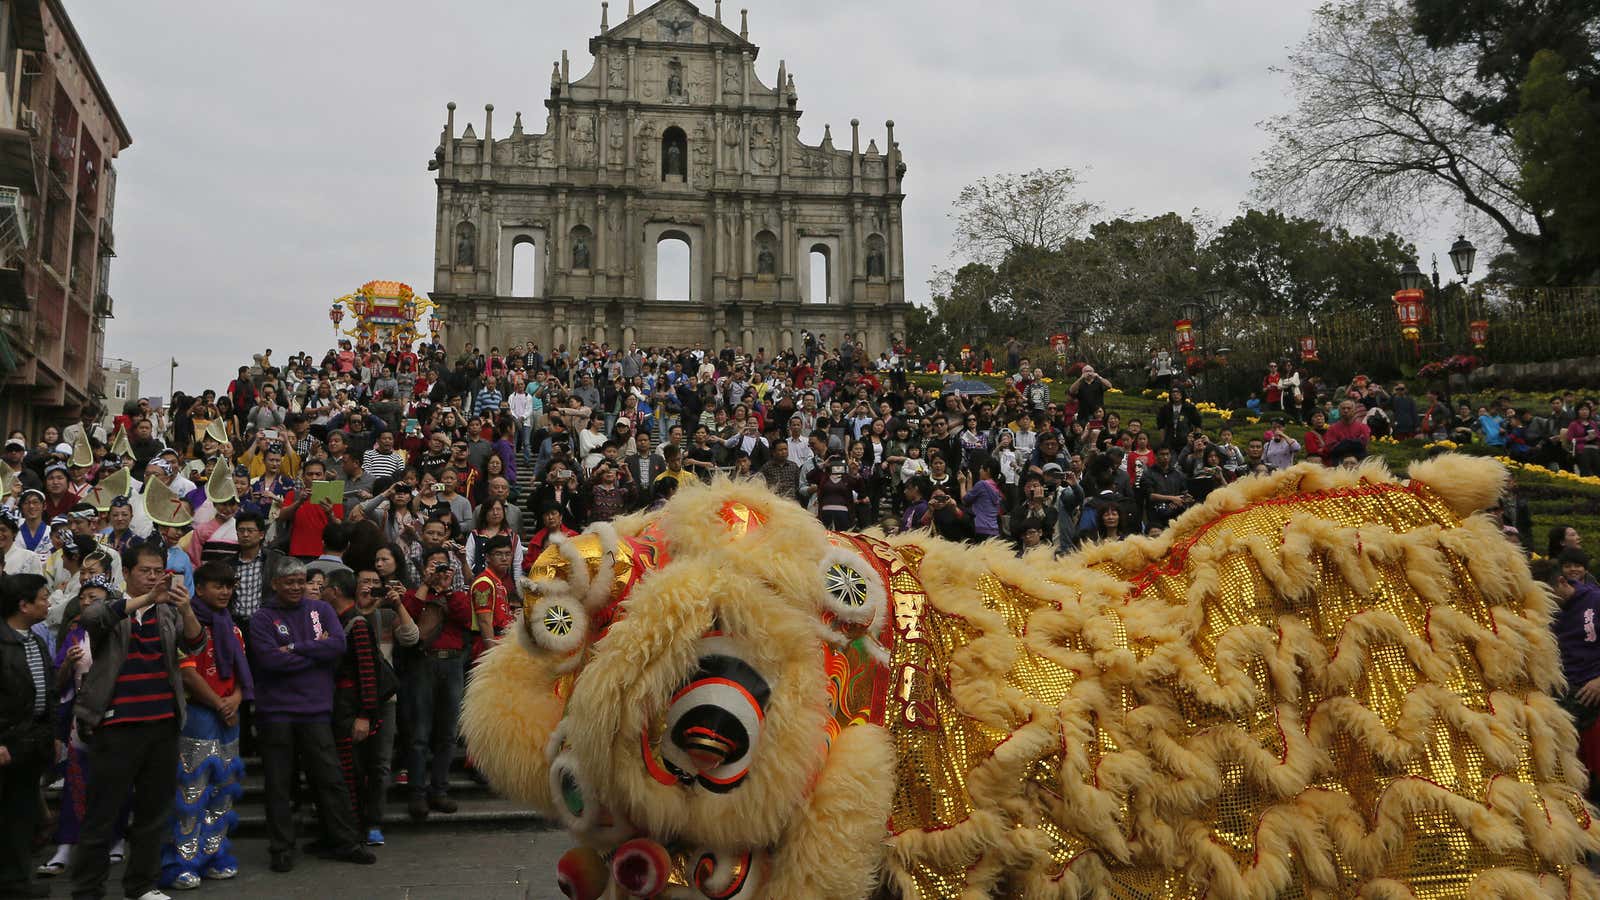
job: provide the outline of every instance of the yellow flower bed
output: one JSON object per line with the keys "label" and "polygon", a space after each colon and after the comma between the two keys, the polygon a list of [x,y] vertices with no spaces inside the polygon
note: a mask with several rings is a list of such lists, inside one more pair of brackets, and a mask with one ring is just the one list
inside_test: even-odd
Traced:
{"label": "yellow flower bed", "polygon": [[1585,476],[1566,470],[1553,470],[1546,467],[1534,464],[1519,462],[1507,456],[1497,456],[1496,459],[1508,468],[1514,471],[1519,470],[1563,480],[1594,486],[1600,486],[1600,476]]}

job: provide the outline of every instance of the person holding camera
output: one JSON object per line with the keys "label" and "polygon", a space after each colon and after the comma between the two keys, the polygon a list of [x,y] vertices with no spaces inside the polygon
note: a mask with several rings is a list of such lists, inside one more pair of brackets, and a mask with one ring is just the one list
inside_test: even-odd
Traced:
{"label": "person holding camera", "polygon": [[1136,490],[1144,499],[1146,506],[1146,520],[1148,527],[1165,527],[1196,501],[1189,491],[1186,478],[1173,464],[1171,448],[1164,446],[1156,450],[1156,463],[1145,468],[1136,486]]}
{"label": "person holding camera", "polygon": [[177,786],[178,738],[187,714],[179,662],[180,654],[196,655],[208,646],[208,636],[191,607],[191,597],[181,577],[169,572],[165,553],[157,543],[135,545],[124,553],[123,566],[129,592],[85,609],[81,621],[89,637],[93,661],[81,684],[74,706],[75,722],[88,747],[89,776],[85,817],[69,866],[74,896],[102,897],[109,872],[108,856],[116,823],[131,795],[131,819],[126,831],[128,853],[122,880],[123,896],[137,898],[155,890],[161,869],[161,846],[172,811]]}
{"label": "person holding camera", "polygon": [[453,813],[459,807],[447,794],[449,770],[453,755],[465,677],[465,654],[473,619],[471,605],[465,591],[451,589],[453,567],[448,550],[436,548],[422,554],[422,585],[404,595],[401,603],[418,625],[419,633],[415,663],[405,668],[407,682],[403,697],[410,705],[411,744],[405,748],[410,776],[408,814],[415,821],[424,821],[431,812]]}

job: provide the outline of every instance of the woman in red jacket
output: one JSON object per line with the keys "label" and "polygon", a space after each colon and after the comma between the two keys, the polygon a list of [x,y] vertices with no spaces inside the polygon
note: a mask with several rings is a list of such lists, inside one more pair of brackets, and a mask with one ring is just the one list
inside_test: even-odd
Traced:
{"label": "woman in red jacket", "polygon": [[1318,411],[1312,414],[1311,420],[1302,442],[1304,450],[1308,457],[1317,457],[1325,467],[1331,464],[1327,454],[1328,446],[1326,439],[1327,424],[1325,413]]}

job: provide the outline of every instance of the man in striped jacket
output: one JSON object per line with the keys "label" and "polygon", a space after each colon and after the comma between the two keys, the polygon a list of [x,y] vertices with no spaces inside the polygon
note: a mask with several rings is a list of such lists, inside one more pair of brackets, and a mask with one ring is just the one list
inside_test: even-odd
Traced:
{"label": "man in striped jacket", "polygon": [[163,548],[153,542],[132,546],[122,557],[129,594],[110,598],[85,610],[82,620],[89,637],[93,663],[80,688],[73,710],[81,736],[87,741],[89,765],[88,801],[79,839],[69,863],[74,897],[100,897],[104,894],[113,829],[131,793],[132,817],[126,833],[128,852],[122,887],[123,897],[156,900],[165,896],[156,888],[161,866],[160,849],[175,798],[179,733],[186,715],[178,652],[197,653],[207,645],[207,635],[195,615],[181,577],[174,583]]}

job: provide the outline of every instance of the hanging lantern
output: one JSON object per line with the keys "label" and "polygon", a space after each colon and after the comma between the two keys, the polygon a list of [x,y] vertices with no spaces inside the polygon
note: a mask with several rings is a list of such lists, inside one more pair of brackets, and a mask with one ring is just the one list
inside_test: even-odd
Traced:
{"label": "hanging lantern", "polygon": [[1302,361],[1307,362],[1317,361],[1318,357],[1317,344],[1316,338],[1311,335],[1305,335],[1299,338],[1299,345]]}
{"label": "hanging lantern", "polygon": [[1189,353],[1195,349],[1195,339],[1193,333],[1193,324],[1191,319],[1182,319],[1175,322],[1177,350],[1181,353]]}
{"label": "hanging lantern", "polygon": [[1420,340],[1420,327],[1425,316],[1424,291],[1420,289],[1403,289],[1392,295],[1402,335],[1408,341],[1416,342]]}
{"label": "hanging lantern", "polygon": [[1070,338],[1068,334],[1064,333],[1058,333],[1050,336],[1050,343],[1056,355],[1063,358],[1067,356],[1070,343]]}
{"label": "hanging lantern", "polygon": [[402,311],[406,319],[410,320],[414,320],[416,316],[416,305],[414,301],[408,299],[402,306]]}
{"label": "hanging lantern", "polygon": [[350,303],[356,317],[361,318],[365,316],[367,308],[367,302],[364,296],[357,294]]}
{"label": "hanging lantern", "polygon": [[344,310],[340,305],[336,304],[331,307],[328,315],[336,330],[338,328],[344,316]]}
{"label": "hanging lantern", "polygon": [[1469,323],[1469,337],[1475,349],[1481,350],[1485,348],[1487,343],[1489,324],[1488,320],[1476,320]]}

